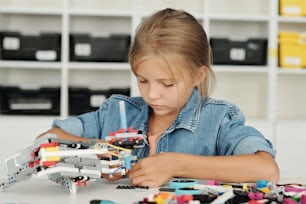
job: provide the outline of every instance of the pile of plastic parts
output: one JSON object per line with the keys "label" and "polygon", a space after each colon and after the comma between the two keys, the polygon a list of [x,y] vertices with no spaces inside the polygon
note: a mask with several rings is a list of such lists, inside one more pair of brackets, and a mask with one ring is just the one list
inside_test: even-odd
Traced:
{"label": "pile of plastic parts", "polygon": [[170,181],[170,188],[161,188],[159,193],[153,195],[149,195],[137,203],[142,204],[202,204],[206,203],[217,204],[223,203],[226,204],[260,204],[264,203],[275,204],[306,204],[306,186],[299,184],[286,184],[282,185],[272,182],[264,180],[260,180],[255,183],[221,183],[214,181],[208,181],[204,184],[197,184],[196,180],[177,179]]}

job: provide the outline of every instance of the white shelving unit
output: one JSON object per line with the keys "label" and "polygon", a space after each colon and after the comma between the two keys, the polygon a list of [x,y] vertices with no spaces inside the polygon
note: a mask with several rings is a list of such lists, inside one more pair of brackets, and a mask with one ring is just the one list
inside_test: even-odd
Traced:
{"label": "white shelving unit", "polygon": [[[69,62],[69,33],[88,33],[99,36],[114,33],[134,34],[135,29],[142,19],[154,11],[162,8],[171,7],[187,10],[194,15],[202,24],[210,37],[223,37],[235,39],[244,39],[252,37],[268,38],[268,63],[264,66],[235,66],[231,65],[219,66],[213,66],[217,76],[217,86],[212,97],[225,99],[233,102],[239,106],[245,114],[250,124],[258,126],[277,147],[279,143],[281,148],[286,148],[282,145],[286,137],[290,141],[289,136],[281,134],[306,122],[306,69],[283,69],[278,67],[277,51],[278,47],[277,35],[279,30],[288,29],[299,31],[306,31],[306,17],[297,18],[279,17],[278,12],[278,0],[179,0],[80,0],[0,0],[0,30],[20,31],[26,34],[36,34],[43,31],[60,32],[62,36],[62,54],[60,62],[32,62],[0,60],[0,85],[15,85],[19,86],[30,85],[38,86],[42,85],[61,86],[61,113],[59,117],[64,118],[68,116],[68,86],[86,86],[93,89],[98,88],[123,87],[130,86],[132,95],[137,95],[138,91],[135,79],[131,73],[129,63],[123,63]],[[302,127],[297,134],[305,134],[306,130]],[[9,116],[0,115],[2,119]],[[36,128],[34,124],[29,128]],[[292,173],[290,169],[286,172]],[[36,117],[38,121],[41,117]],[[281,167],[285,169],[285,164]]]}

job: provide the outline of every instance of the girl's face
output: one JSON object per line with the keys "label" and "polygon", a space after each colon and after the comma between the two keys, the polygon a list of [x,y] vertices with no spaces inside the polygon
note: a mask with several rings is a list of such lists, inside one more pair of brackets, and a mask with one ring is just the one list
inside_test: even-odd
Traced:
{"label": "girl's face", "polygon": [[[162,116],[170,116],[175,117],[180,110],[181,110],[188,100],[191,95],[193,89],[195,85],[190,75],[186,74],[179,73],[178,69],[173,73],[175,76],[175,80],[170,71],[161,60],[157,57],[153,57],[143,61],[137,67],[135,73],[137,80],[139,89],[142,96],[147,103],[153,110],[155,115]],[[172,70],[176,70],[173,64],[170,64]]]}

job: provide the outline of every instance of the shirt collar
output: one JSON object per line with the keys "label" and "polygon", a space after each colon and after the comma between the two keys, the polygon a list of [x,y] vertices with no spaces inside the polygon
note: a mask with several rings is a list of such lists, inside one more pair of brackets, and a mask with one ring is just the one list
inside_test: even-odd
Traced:
{"label": "shirt collar", "polygon": [[171,132],[172,131],[179,128],[184,128],[189,130],[193,132],[195,131],[198,125],[200,112],[200,102],[199,98],[200,96],[197,90],[195,89],[194,89],[191,94],[190,98],[179,114],[174,122],[169,128],[167,131]]}
{"label": "shirt collar", "polygon": [[[197,90],[195,89],[194,89],[188,101],[179,114],[172,125],[164,132],[170,133],[176,129],[183,128],[191,131],[194,132],[197,128],[199,122],[200,108],[199,94]],[[148,128],[148,122],[149,118],[148,118],[150,110],[149,105],[144,105],[146,106],[142,106],[140,116],[135,124],[138,124],[138,129],[147,132]],[[144,100],[143,103],[145,103]]]}

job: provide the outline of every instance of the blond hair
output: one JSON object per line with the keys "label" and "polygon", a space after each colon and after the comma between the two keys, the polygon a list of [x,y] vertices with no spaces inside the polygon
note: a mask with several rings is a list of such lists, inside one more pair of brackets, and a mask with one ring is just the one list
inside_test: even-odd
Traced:
{"label": "blond hair", "polygon": [[176,63],[182,65],[180,67],[189,72],[192,77],[195,77],[198,72],[198,68],[204,66],[208,67],[207,77],[197,86],[198,91],[201,96],[206,96],[210,94],[215,77],[213,72],[211,69],[211,49],[205,32],[201,24],[190,14],[184,11],[166,8],[157,12],[150,17],[143,20],[143,21],[138,27],[134,38],[131,44],[129,56],[129,60],[133,73],[139,63],[151,56],[161,57],[168,66],[175,58]]}

